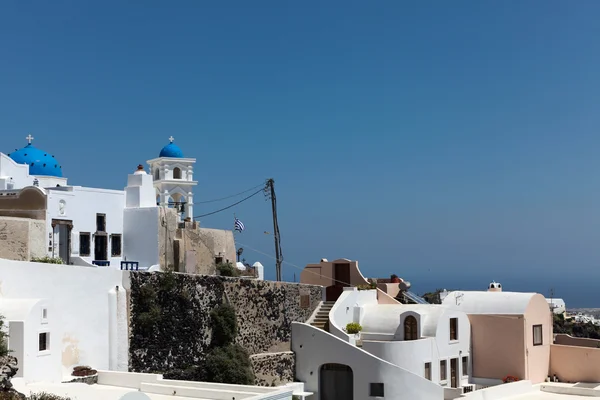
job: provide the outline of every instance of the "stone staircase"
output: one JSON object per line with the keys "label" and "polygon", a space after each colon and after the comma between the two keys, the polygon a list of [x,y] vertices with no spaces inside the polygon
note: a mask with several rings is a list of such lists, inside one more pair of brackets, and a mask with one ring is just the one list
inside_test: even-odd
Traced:
{"label": "stone staircase", "polygon": [[311,324],[313,326],[323,330],[328,331],[329,325],[329,313],[336,301],[324,301],[320,306]]}

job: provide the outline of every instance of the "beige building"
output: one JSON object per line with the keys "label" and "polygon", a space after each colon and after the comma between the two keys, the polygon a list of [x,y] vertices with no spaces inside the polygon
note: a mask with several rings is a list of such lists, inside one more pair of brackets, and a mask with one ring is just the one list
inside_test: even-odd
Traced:
{"label": "beige building", "polygon": [[472,365],[474,378],[488,380],[492,383],[510,376],[538,383],[544,382],[548,375],[551,347],[553,339],[553,319],[546,300],[541,294],[531,293],[503,292],[500,285],[493,283],[488,291],[459,291],[451,292],[443,299],[442,306],[465,312],[469,316],[472,332]]}

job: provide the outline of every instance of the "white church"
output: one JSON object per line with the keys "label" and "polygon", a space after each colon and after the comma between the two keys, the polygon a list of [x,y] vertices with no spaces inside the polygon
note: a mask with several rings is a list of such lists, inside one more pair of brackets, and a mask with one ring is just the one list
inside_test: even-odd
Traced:
{"label": "white church", "polygon": [[[235,263],[236,250],[232,231],[201,228],[193,219],[193,190],[197,183],[193,178],[195,158],[186,158],[172,136],[157,157],[147,161],[149,173],[141,165],[129,175],[124,190],[113,190],[69,185],[59,162],[51,154],[33,145],[33,137],[29,134],[26,146],[9,154],[0,153],[0,258],[22,261],[28,261],[42,258],[61,259],[63,264],[128,269],[159,269],[161,265],[172,265],[175,271],[194,273],[211,273],[195,266],[229,261]],[[184,242],[189,235],[178,234],[176,229],[194,229],[201,238],[193,243]]]}

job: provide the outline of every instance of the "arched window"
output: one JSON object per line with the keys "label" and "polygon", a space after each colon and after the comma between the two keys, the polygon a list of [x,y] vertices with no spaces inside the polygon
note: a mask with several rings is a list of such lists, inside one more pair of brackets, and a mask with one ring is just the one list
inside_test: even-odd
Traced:
{"label": "arched window", "polygon": [[181,169],[177,167],[176,166],[173,170],[173,178],[176,179],[181,179]]}
{"label": "arched window", "polygon": [[404,321],[404,340],[417,340],[418,338],[417,325],[417,321],[415,317],[413,316],[407,316]]}

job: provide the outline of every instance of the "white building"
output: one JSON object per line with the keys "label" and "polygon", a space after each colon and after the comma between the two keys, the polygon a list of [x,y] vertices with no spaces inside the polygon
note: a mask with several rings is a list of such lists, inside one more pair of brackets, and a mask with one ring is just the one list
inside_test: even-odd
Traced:
{"label": "white building", "polygon": [[62,327],[61,322],[48,300],[44,299],[0,299],[0,315],[4,316],[8,329],[8,348],[17,359],[19,363],[19,369],[16,377],[26,377],[27,382],[37,382],[49,379],[58,380],[62,378],[61,362],[62,350],[61,342],[62,336]]}
{"label": "white building", "polygon": [[[329,312],[329,332],[304,324],[294,324],[292,346],[296,354],[296,377],[306,383],[306,389],[317,393],[317,398],[329,398],[333,392],[345,391],[353,393],[355,398],[377,397],[423,399],[442,399],[448,393],[457,397],[469,385],[470,365],[470,324],[466,313],[437,305],[379,304],[376,290],[360,290],[350,287],[344,290]],[[362,330],[359,335],[346,333],[347,323],[360,323]]]}
{"label": "white building", "polygon": [[[33,146],[33,137],[29,134],[26,146],[9,154],[0,153],[0,219],[5,223],[0,230],[0,258],[27,260],[36,257],[61,258],[64,263],[83,266],[109,266],[120,269],[122,261],[132,261],[144,269],[159,264],[159,226],[165,222],[160,217],[161,207],[177,207],[186,217],[193,218],[193,188],[197,182],[193,181],[193,166],[196,160],[192,158],[184,158],[181,150],[170,137],[170,142],[160,152],[159,157],[148,161],[153,175],[147,175],[141,167],[128,178],[128,186],[123,190],[112,190],[69,185],[59,162],[52,155]],[[24,224],[25,219],[35,223]]]}
{"label": "white building", "polygon": [[566,305],[564,300],[559,298],[546,298],[547,301],[551,310],[552,310],[554,314],[564,314],[566,311]]}

